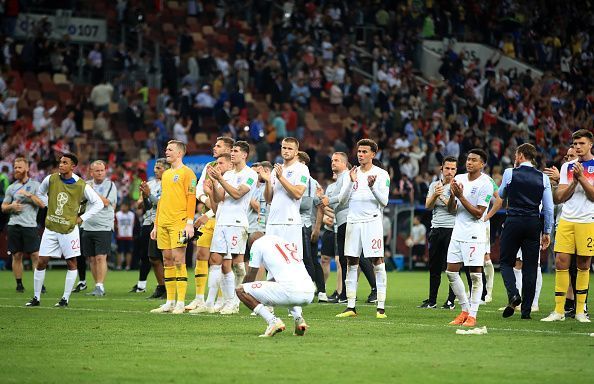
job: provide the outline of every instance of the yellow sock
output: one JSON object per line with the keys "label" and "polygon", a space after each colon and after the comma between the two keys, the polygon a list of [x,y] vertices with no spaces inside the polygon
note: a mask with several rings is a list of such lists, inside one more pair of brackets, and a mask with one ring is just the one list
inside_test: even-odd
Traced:
{"label": "yellow sock", "polygon": [[583,270],[579,268],[577,272],[576,285],[576,314],[584,314],[584,305],[585,303],[589,285],[590,273],[589,269]]}
{"label": "yellow sock", "polygon": [[176,292],[176,272],[174,266],[170,266],[168,267],[164,267],[164,278],[167,296],[167,301],[171,302],[175,302]]}
{"label": "yellow sock", "polygon": [[204,296],[207,282],[208,272],[208,261],[197,260],[195,271],[195,277],[196,297],[201,296],[203,300]]}
{"label": "yellow sock", "polygon": [[187,270],[185,264],[180,264],[182,265],[176,266],[176,279],[177,297],[177,301],[184,302],[187,288]]}
{"label": "yellow sock", "polygon": [[565,314],[564,307],[566,294],[569,284],[570,279],[568,270],[556,270],[555,285],[555,312],[559,314]]}

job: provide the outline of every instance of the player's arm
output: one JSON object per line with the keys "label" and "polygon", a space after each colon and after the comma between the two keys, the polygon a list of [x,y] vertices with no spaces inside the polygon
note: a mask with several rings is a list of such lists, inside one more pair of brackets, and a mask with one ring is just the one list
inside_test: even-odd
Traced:
{"label": "player's arm", "polygon": [[561,168],[559,184],[555,193],[553,197],[555,204],[560,204],[565,202],[570,199],[573,195],[578,184],[578,180],[574,177],[570,183],[568,177],[568,168],[570,163],[564,163]]}
{"label": "player's arm", "polygon": [[1,211],[8,214],[12,212],[13,205],[12,204],[13,197],[11,188],[10,187],[6,189],[5,197],[1,205]]}
{"label": "player's arm", "polygon": [[482,187],[479,192],[478,205],[476,206],[472,205],[465,197],[460,188],[460,192],[457,197],[460,202],[469,213],[477,220],[481,219],[483,215],[489,204],[490,200],[492,196],[493,190],[492,186],[489,184]]}
{"label": "player's arm", "polygon": [[84,213],[80,216],[81,221],[84,222],[86,221],[104,208],[103,201],[99,197],[99,196],[89,185],[85,185],[84,194],[87,201],[87,208]]}
{"label": "player's arm", "polygon": [[272,178],[273,177],[271,173],[267,168],[263,168],[260,177],[265,181],[264,196],[266,203],[269,204],[271,203],[273,197]]}
{"label": "player's arm", "polygon": [[314,223],[311,236],[311,242],[316,243],[319,237],[320,232],[323,222],[324,212],[324,208],[323,204],[320,204],[316,206],[316,208],[315,223]]}
{"label": "player's arm", "polygon": [[387,174],[380,180],[373,179],[373,183],[369,186],[372,193],[376,200],[380,205],[381,207],[385,207],[387,205],[389,197],[389,192],[390,180]]}
{"label": "player's arm", "polygon": [[588,200],[594,201],[594,185],[590,184],[590,183],[584,174],[583,164],[577,162],[574,166],[574,177],[582,187]]}
{"label": "player's arm", "polygon": [[253,198],[251,198],[250,201],[250,208],[255,212],[259,213],[260,211],[260,206],[259,201]]}
{"label": "player's arm", "polygon": [[550,234],[552,230],[554,223],[554,205],[552,193],[552,189],[549,177],[543,174],[544,190],[542,200],[542,213],[544,217],[544,223],[543,234]]}
{"label": "player's arm", "polygon": [[259,269],[260,268],[255,268],[251,266],[250,266],[248,271],[243,281],[243,283],[249,283],[254,282],[257,276]]}
{"label": "player's arm", "polygon": [[495,199],[491,208],[487,214],[485,218],[485,222],[489,220],[502,208],[503,204],[503,200],[500,196],[498,190],[494,191],[494,197]]}
{"label": "player's arm", "polygon": [[449,213],[454,214],[456,213],[457,207],[457,202],[456,198],[453,193],[451,193],[447,204],[447,208]]}
{"label": "player's arm", "polygon": [[354,183],[356,179],[356,168],[358,167],[353,167],[346,176],[343,176],[343,183],[339,195],[338,200],[339,204],[346,204],[349,200],[351,196],[353,189]]}
{"label": "player's arm", "polygon": [[231,185],[223,178],[219,179],[219,183],[222,188],[226,192],[235,200],[237,200],[244,196],[244,195],[250,191],[250,187],[245,184],[240,185],[236,188]]}
{"label": "player's arm", "polygon": [[194,225],[193,227],[196,208],[196,189],[195,191],[197,181],[195,175],[189,171],[186,175],[185,179],[186,183],[185,188],[186,186],[186,233],[189,237],[193,237]]}
{"label": "player's arm", "polygon": [[49,183],[50,175],[47,175],[37,189],[36,196],[44,203],[44,207],[48,205],[48,198],[47,194],[49,189]]}
{"label": "player's arm", "polygon": [[[286,178],[282,174],[277,173],[277,178],[290,197],[296,200],[300,199],[303,195],[306,189],[306,185],[294,185]],[[307,183],[307,177],[304,175],[300,177],[300,183]]]}

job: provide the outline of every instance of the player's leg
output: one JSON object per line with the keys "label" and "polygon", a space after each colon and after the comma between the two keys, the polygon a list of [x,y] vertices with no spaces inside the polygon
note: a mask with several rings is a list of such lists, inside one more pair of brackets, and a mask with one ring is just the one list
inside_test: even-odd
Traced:
{"label": "player's leg", "polygon": [[312,257],[314,265],[315,278],[314,282],[315,282],[318,293],[318,301],[323,303],[328,302],[328,298],[326,293],[326,289],[323,270],[322,269],[320,261],[318,258],[319,251],[318,242],[311,242],[310,240],[309,245],[311,249]]}
{"label": "player's leg", "polygon": [[150,232],[152,229],[152,225],[142,225],[140,232],[140,238],[138,242],[139,268],[139,277],[136,285],[132,288],[130,292],[139,293],[146,291],[147,279],[151,269],[151,263],[149,259],[149,254],[148,250],[150,237]]}
{"label": "player's leg", "polygon": [[385,303],[387,291],[387,276],[385,266],[384,257],[379,257],[377,258],[372,258],[373,263],[374,267],[375,279],[377,283],[377,309],[376,318],[386,318],[387,316],[385,313]]}
{"label": "player's leg", "polygon": [[490,248],[490,243],[488,250],[489,252],[485,254],[484,263],[485,286],[486,288],[485,302],[488,303],[492,301],[492,297],[494,282],[494,276],[495,272],[493,264],[491,259]]}
{"label": "player's leg", "polygon": [[58,307],[64,307],[68,306],[70,296],[74,286],[78,272],[77,267],[77,256],[80,256],[81,252],[80,243],[80,233],[77,227],[74,230],[67,234],[58,234],[58,240],[61,252],[67,264],[67,269],[64,288],[64,293],[61,300],[55,305]]}
{"label": "player's leg", "polygon": [[176,299],[176,271],[172,249],[177,244],[178,238],[177,240],[178,234],[169,227],[159,226],[157,228],[157,247],[162,251],[163,259],[164,283],[166,291],[166,303],[151,311],[151,313],[168,313],[174,310]]}
{"label": "player's leg", "polygon": [[518,221],[512,221],[513,218],[507,218],[501,234],[500,247],[500,265],[501,275],[507,292],[508,302],[508,306],[511,310],[521,303],[520,292],[516,286],[516,278],[514,274],[514,266],[516,262],[517,255],[522,239],[523,232],[521,228],[522,224]]}
{"label": "player's leg", "polygon": [[575,232],[577,273],[575,288],[576,295],[576,314],[575,319],[581,322],[591,322],[585,314],[585,305],[588,293],[590,277],[591,259],[594,252],[594,223],[577,223]]}
{"label": "player's leg", "polygon": [[77,266],[79,283],[75,287],[73,292],[77,293],[87,289],[86,277],[87,269],[87,256],[93,253],[89,250],[92,246],[91,239],[89,239],[88,233],[81,229],[79,234],[81,243],[81,255],[77,259]]}
{"label": "player's leg", "polygon": [[446,274],[450,283],[450,286],[454,294],[458,300],[461,307],[461,313],[449,324],[454,325],[462,325],[468,317],[470,308],[465,288],[459,273],[464,261],[462,253],[463,251],[461,242],[456,240],[451,240],[448,248]]}
{"label": "player's leg", "polygon": [[24,292],[24,287],[22,282],[23,264],[23,258],[24,252],[16,252],[12,254],[12,267],[13,273],[16,283],[16,292]]}
{"label": "player's leg", "polygon": [[[215,302],[217,298],[218,291],[222,282],[223,274],[222,269],[223,257],[218,253],[214,252],[210,254],[208,281],[208,291],[207,298],[205,302],[204,312],[214,313]],[[200,310],[199,306],[196,310]]]}
{"label": "player's leg", "polygon": [[176,304],[174,310],[171,312],[174,314],[181,314],[185,312],[185,297],[187,289],[187,279],[186,256],[186,246],[179,246],[172,249],[171,252],[174,264],[175,271],[176,291]]}
{"label": "player's leg", "polygon": [[[377,286],[376,275],[373,263],[367,258],[363,254],[360,256],[359,267],[363,273],[369,284],[371,289],[371,291],[367,299],[367,303],[377,303]],[[383,243],[383,237],[382,239],[382,245]],[[382,257],[383,260],[383,254]]]}
{"label": "player's leg", "polygon": [[361,243],[363,256],[366,262],[372,265],[373,271],[373,278],[376,282],[377,302],[377,309],[376,318],[386,318],[385,309],[385,304],[387,289],[387,278],[384,259],[383,225],[381,219],[366,223],[360,226],[361,234]]}
{"label": "player's leg", "polygon": [[309,245],[311,236],[311,227],[301,226],[301,240],[300,245],[303,250],[302,252],[303,256],[303,262],[310,277],[315,282],[315,272],[312,258],[311,249]]}
{"label": "player's leg", "polygon": [[520,249],[518,253],[518,258],[515,263],[513,270],[516,281],[516,287],[520,294],[520,296],[522,296],[523,286],[523,275],[522,271],[523,267],[523,254]]}
{"label": "player's leg", "polygon": [[539,257],[537,269],[536,286],[534,298],[532,302],[531,311],[532,313],[540,311],[539,310],[539,299],[542,287],[542,271],[540,261],[540,257]]}
{"label": "player's leg", "polygon": [[428,299],[424,300],[422,304],[417,307],[421,308],[436,308],[437,294],[441,282],[442,262],[440,258],[440,251],[438,243],[441,236],[442,228],[432,228],[428,236],[429,250],[429,259],[428,263],[429,275],[429,294]]}
{"label": "player's leg", "polygon": [[126,244],[125,263],[126,263],[125,270],[128,271],[131,269],[132,259],[133,244],[133,240],[126,240]]}
{"label": "player's leg", "polygon": [[347,260],[345,254],[345,250],[346,232],[347,222],[338,227],[336,236],[338,256],[339,261],[340,269],[340,274],[337,274],[337,279],[340,278],[341,282],[341,286],[339,298],[338,303],[347,303],[346,288],[346,281],[348,269],[348,265]]}
{"label": "player's leg", "polygon": [[344,249],[344,254],[347,260],[345,286],[347,302],[347,308],[342,312],[335,316],[340,317],[352,317],[357,315],[355,307],[356,307],[356,299],[358,284],[358,271],[360,255],[363,249],[362,238],[362,229],[365,224],[357,223],[347,223],[346,225]]}
{"label": "player's leg", "polygon": [[541,321],[549,322],[554,321],[565,321],[564,308],[565,296],[568,289],[570,280],[569,271],[571,256],[576,253],[575,232],[575,224],[561,219],[558,224],[556,231],[555,238],[554,252],[556,253],[555,264],[555,309],[550,315],[545,318],[541,319]]}
{"label": "player's leg", "polygon": [[[476,320],[478,312],[479,307],[481,302],[481,298],[483,290],[483,276],[482,278],[483,270],[482,272],[483,266],[470,266],[469,269],[470,275],[472,282],[472,287],[470,299],[470,305],[468,317],[462,325],[471,327],[476,325]],[[482,259],[481,262],[485,262]]]}
{"label": "player's leg", "polygon": [[105,296],[105,289],[104,285],[107,273],[108,268],[107,267],[107,254],[99,254],[95,256],[96,280],[96,286],[97,292],[96,296]]}
{"label": "player's leg", "polygon": [[266,308],[266,305],[279,305],[286,301],[287,295],[277,282],[269,282],[256,281],[243,284],[235,290],[240,301],[246,305],[251,310],[265,320],[268,326],[264,334],[260,335],[262,337],[271,337],[280,332],[285,330],[285,324]]}

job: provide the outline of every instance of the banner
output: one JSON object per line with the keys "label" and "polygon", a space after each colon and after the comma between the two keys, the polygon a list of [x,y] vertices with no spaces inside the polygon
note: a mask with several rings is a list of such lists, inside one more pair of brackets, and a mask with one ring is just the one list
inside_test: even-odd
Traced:
{"label": "banner", "polygon": [[436,78],[441,78],[439,71],[442,62],[441,59],[446,49],[451,45],[454,52],[457,53],[464,52],[464,66],[467,67],[470,62],[476,58],[480,59],[480,66],[484,67],[486,61],[493,57],[500,60],[495,70],[502,68],[505,70],[515,68],[520,75],[530,68],[533,78],[541,77],[543,73],[539,70],[526,64],[506,56],[499,52],[495,49],[482,44],[474,43],[458,42],[454,40],[443,39],[443,41],[433,40],[427,40],[423,41],[423,48],[421,64],[421,70],[425,79]]}
{"label": "banner", "polygon": [[15,32],[15,37],[25,38],[34,36],[35,31],[41,29],[48,38],[54,40],[62,40],[65,36],[69,36],[70,40],[74,42],[105,42],[107,39],[107,28],[105,19],[97,19],[47,15],[40,14],[20,13],[18,16]]}
{"label": "banner", "polygon": [[[191,156],[185,156],[183,159],[184,164],[190,168],[196,175],[198,179],[208,163],[215,160],[215,158],[211,156],[207,155],[195,155]],[[154,178],[154,171],[155,159],[150,159],[152,160],[147,161],[147,166],[146,171],[148,179]]]}

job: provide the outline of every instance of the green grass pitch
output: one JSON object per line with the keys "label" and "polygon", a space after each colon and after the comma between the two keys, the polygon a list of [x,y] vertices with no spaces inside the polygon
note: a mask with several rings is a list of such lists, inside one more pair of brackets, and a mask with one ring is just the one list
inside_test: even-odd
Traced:
{"label": "green grass pitch", "polygon": [[[250,316],[248,309],[242,306],[240,315],[158,315],[147,313],[161,302],[144,298],[149,295],[126,293],[137,279],[137,272],[109,272],[106,285],[107,296],[103,298],[90,297],[80,293],[72,295],[69,309],[52,308],[62,294],[65,271],[48,271],[46,282],[48,293],[43,296],[41,308],[27,308],[23,306],[32,294],[32,272],[25,273],[26,294],[16,294],[14,280],[9,272],[0,272],[0,344],[3,350],[0,360],[0,383],[345,383],[591,383],[594,376],[594,338],[588,335],[594,331],[594,324],[581,324],[570,318],[562,323],[544,323],[537,321],[553,309],[553,276],[545,273],[539,313],[534,313],[532,321],[521,320],[518,314],[504,321],[497,309],[506,302],[500,274],[496,273],[494,302],[480,307],[478,326],[487,325],[488,335],[455,335],[456,327],[446,325],[459,311],[416,309],[417,305],[427,296],[428,273],[388,273],[387,320],[376,320],[374,306],[360,304],[358,318],[340,319],[333,317],[345,307],[334,304],[312,304],[303,310],[310,328],[305,337],[293,337],[291,320],[282,308],[277,309],[289,329],[271,339],[257,338],[266,329],[262,318]],[[366,299],[368,287],[364,279],[360,286],[359,296]],[[439,299],[441,304],[447,289],[447,281],[444,276]],[[194,294],[193,282],[189,281],[188,299]],[[327,286],[334,287],[334,274]],[[154,289],[154,281],[149,281],[149,289]]]}

